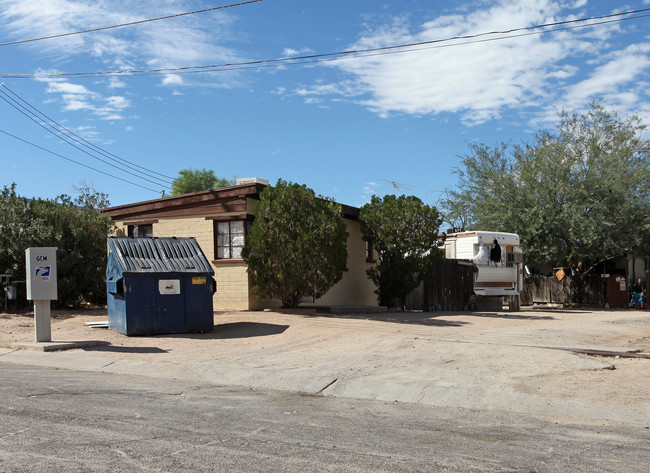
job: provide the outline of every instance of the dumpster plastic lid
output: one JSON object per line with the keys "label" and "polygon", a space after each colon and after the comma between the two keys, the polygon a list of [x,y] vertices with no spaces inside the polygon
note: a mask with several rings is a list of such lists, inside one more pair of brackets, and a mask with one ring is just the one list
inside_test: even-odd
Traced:
{"label": "dumpster plastic lid", "polygon": [[194,238],[159,237],[149,238],[109,237],[108,242],[109,248],[117,257],[123,272],[133,272],[137,273],[148,272],[206,273],[215,274],[212,267]]}

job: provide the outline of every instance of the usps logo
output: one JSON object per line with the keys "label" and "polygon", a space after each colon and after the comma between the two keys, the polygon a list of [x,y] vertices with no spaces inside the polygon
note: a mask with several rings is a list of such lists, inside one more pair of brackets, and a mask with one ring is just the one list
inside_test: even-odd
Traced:
{"label": "usps logo", "polygon": [[35,279],[38,279],[44,281],[49,281],[50,279],[51,270],[51,266],[47,265],[49,266],[36,266],[35,271]]}

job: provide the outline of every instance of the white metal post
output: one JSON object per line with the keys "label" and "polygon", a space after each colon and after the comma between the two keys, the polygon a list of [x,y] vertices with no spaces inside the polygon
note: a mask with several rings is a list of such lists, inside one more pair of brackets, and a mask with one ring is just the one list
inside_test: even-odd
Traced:
{"label": "white metal post", "polygon": [[34,303],[35,325],[35,342],[51,342],[51,313],[50,300],[35,300]]}

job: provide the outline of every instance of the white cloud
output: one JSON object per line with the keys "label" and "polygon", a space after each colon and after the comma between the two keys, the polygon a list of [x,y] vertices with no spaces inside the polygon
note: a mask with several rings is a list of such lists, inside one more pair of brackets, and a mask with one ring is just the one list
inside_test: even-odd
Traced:
{"label": "white cloud", "polygon": [[285,48],[282,53],[283,57],[293,57],[311,54],[313,53],[313,50],[309,48],[302,48],[298,49],[290,48]]}
{"label": "white cloud", "polygon": [[[317,96],[324,97],[334,97],[331,101],[337,101],[336,97],[342,97],[351,98],[361,96],[364,92],[364,88],[352,81],[344,81],[339,83],[319,84],[313,85],[309,87],[302,87],[293,91],[293,94],[302,97]],[[309,102],[305,101],[305,103],[316,103],[314,102]],[[321,103],[322,99],[318,102]]]}
{"label": "white cloud", "polygon": [[371,181],[362,186],[362,194],[360,197],[364,203],[369,201],[371,196],[375,194],[375,188],[377,187],[377,183],[372,181]]}
{"label": "white cloud", "polygon": [[93,94],[84,86],[67,82],[60,80],[47,80],[48,85],[46,91],[48,93],[59,93],[71,95],[82,96],[87,96]]}
{"label": "white cloud", "polygon": [[113,96],[105,99],[106,105],[111,108],[116,110],[120,110],[130,107],[130,101],[124,97],[120,96]]}
{"label": "white cloud", "polygon": [[177,74],[166,74],[162,82],[163,85],[167,85],[176,86],[183,85],[183,77]]}
{"label": "white cloud", "polygon": [[86,139],[94,139],[100,134],[93,128],[95,127],[87,126],[80,126],[75,129],[75,133],[82,137]]}
{"label": "white cloud", "polygon": [[[464,40],[431,44],[418,51],[374,56],[326,63],[348,74],[346,81],[300,88],[295,92],[299,95],[337,96],[356,97],[359,103],[382,117],[398,114],[422,116],[444,113],[458,114],[464,122],[470,125],[501,117],[506,110],[536,109],[540,104],[559,100],[565,87],[574,84],[575,90],[566,95],[577,99],[580,92],[590,97],[607,92],[619,93],[622,86],[629,83],[645,65],[650,55],[646,51],[625,55],[609,65],[600,66],[589,81],[583,81],[584,69],[581,63],[590,58],[599,59],[601,52],[609,47],[608,41],[620,28],[619,24],[536,35],[527,35],[495,41],[476,41],[492,39],[500,35],[480,36],[471,44]],[[356,44],[351,45],[349,49],[377,48],[399,44],[418,43],[571,19],[584,14],[585,1],[579,0],[568,5],[558,0],[502,0],[498,2],[478,2],[483,8],[456,14],[448,14],[417,25],[409,25],[404,19],[396,19],[391,25],[381,25],[366,32]]]}
{"label": "white cloud", "polygon": [[[167,21],[158,21],[141,24],[136,27],[124,27],[27,43],[20,47],[30,49],[40,56],[71,64],[81,58],[87,66],[94,63],[93,70],[128,70],[163,69],[238,61],[242,59],[236,51],[223,46],[223,42],[229,35],[232,20],[228,12],[216,11],[206,15],[194,15]],[[0,0],[0,20],[5,32],[10,32],[14,39],[35,38],[130,22],[187,11],[189,7],[185,0],[167,0],[163,2],[142,2],[137,0],[6,0]],[[103,107],[91,103],[91,99],[101,102],[101,95],[111,95],[110,89],[126,87],[125,81],[116,77],[108,77],[102,81],[107,93],[99,93],[100,83],[95,83],[96,92],[90,93],[81,85],[74,84],[73,79],[63,81],[47,80],[48,93],[60,93],[64,110],[92,109],[116,119],[116,114],[107,114]],[[193,84],[226,86],[231,87],[238,84],[235,72],[188,77],[175,74],[167,74],[160,77],[160,85],[176,87]]]}
{"label": "white cloud", "polygon": [[594,70],[588,78],[569,87],[566,92],[564,102],[568,108],[574,108],[585,103],[603,96],[607,97],[621,104],[632,105],[647,89],[647,84],[640,83],[638,79],[647,77],[647,72],[650,68],[650,43],[632,45],[605,58],[605,62]]}
{"label": "white cloud", "polygon": [[[58,102],[62,105],[62,110],[67,112],[84,111],[90,112],[95,116],[101,119],[108,120],[116,120],[125,118],[119,113],[124,110],[131,107],[131,102],[126,97],[114,95],[108,97],[104,97],[99,93],[95,92],[80,84],[75,84],[64,79],[42,77],[37,80],[46,84],[46,93],[55,94],[59,95]],[[56,73],[56,71],[39,71],[43,73]],[[58,100],[49,99],[45,102],[51,103]]]}
{"label": "white cloud", "polygon": [[113,76],[109,78],[109,82],[108,87],[109,89],[122,88],[126,87],[126,83],[123,81]]}
{"label": "white cloud", "polygon": [[69,111],[92,110],[93,106],[87,101],[85,96],[80,96],[72,94],[62,94],[62,100],[64,104],[63,111]]}

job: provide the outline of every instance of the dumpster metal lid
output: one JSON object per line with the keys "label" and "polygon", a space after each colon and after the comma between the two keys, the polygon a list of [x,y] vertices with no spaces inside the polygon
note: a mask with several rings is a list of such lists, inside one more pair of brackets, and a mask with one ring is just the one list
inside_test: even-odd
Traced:
{"label": "dumpster metal lid", "polygon": [[108,237],[109,250],[114,253],[121,266],[123,272],[147,273],[151,272],[162,273],[168,272],[193,273],[205,273],[214,274],[214,270],[202,251],[195,238],[160,237],[148,238],[114,237]]}

